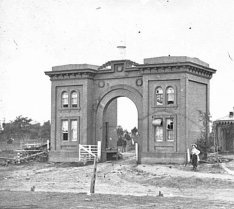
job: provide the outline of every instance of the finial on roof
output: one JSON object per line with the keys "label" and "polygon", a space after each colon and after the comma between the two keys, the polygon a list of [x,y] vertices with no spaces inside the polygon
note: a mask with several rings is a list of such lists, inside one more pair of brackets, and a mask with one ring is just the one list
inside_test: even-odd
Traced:
{"label": "finial on roof", "polygon": [[232,112],[229,112],[229,118],[233,118],[234,114],[233,110]]}
{"label": "finial on roof", "polygon": [[119,51],[119,59],[124,60],[122,59],[126,59],[126,46],[124,45],[121,45],[117,46],[117,47]]}
{"label": "finial on roof", "polygon": [[126,59],[126,44],[124,40],[121,40],[117,46],[118,52],[118,59],[122,60]]}

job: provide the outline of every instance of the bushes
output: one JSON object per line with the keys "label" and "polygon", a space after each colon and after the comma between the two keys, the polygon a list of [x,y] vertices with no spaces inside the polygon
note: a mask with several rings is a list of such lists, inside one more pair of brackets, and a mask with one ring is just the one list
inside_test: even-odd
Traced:
{"label": "bushes", "polygon": [[10,144],[14,143],[14,141],[17,141],[27,139],[33,139],[44,138],[49,139],[50,137],[50,121],[44,122],[44,124],[40,126],[40,123],[36,123],[32,124],[32,119],[25,117],[19,116],[13,121],[11,121],[7,123],[4,123],[4,129],[0,134],[0,141],[6,141]]}

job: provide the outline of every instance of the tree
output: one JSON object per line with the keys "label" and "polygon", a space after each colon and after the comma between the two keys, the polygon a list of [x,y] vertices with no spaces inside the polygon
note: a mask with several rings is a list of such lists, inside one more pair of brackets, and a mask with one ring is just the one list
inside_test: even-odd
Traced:
{"label": "tree", "polygon": [[45,123],[41,126],[40,131],[40,135],[39,133],[40,138],[46,139],[50,139],[50,132],[51,126],[50,121],[46,121],[48,122],[43,122]]}
{"label": "tree", "polygon": [[122,126],[117,126],[117,130],[116,128],[118,138],[122,138],[124,134],[124,130],[123,130]]}
{"label": "tree", "polygon": [[124,136],[126,140],[130,141],[132,139],[129,132],[126,130],[124,130]]}
{"label": "tree", "polygon": [[31,124],[29,128],[29,138],[32,139],[37,139],[39,137],[39,133],[40,127],[41,129],[40,123],[35,123],[37,124]]}
{"label": "tree", "polygon": [[25,138],[29,138],[30,128],[32,119],[26,118],[28,117],[22,117],[21,115],[17,117],[16,118],[12,123],[12,131],[15,138],[21,138],[19,139]]}
{"label": "tree", "polygon": [[136,142],[139,143],[139,135],[138,130],[135,126],[131,131],[131,135],[134,141],[135,144]]}
{"label": "tree", "polygon": [[30,127],[32,119],[30,119],[26,117],[19,116],[13,121],[8,122],[10,123],[5,123],[4,126],[4,130],[2,131],[2,135],[3,139],[7,140],[11,138],[19,139],[24,138],[28,138],[29,136],[30,131]]}
{"label": "tree", "polygon": [[206,159],[207,158],[207,154],[208,150],[211,146],[212,145],[208,142],[211,140],[208,140],[209,128],[209,123],[211,122],[210,117],[210,115],[200,110],[198,110],[200,117],[200,119],[199,119],[201,122],[202,123],[200,136],[197,141],[197,145],[199,150],[204,154],[204,158]]}
{"label": "tree", "polygon": [[132,136],[137,136],[138,134],[138,130],[135,126],[131,131]]}
{"label": "tree", "polygon": [[41,127],[40,123],[32,124],[32,119],[31,119],[27,117],[18,116],[14,121],[10,121],[9,123],[4,123],[4,129],[0,134],[1,141],[2,140],[12,141],[11,139],[19,140],[24,139],[36,139],[40,138],[45,139],[50,139],[50,121],[44,122],[44,123]]}
{"label": "tree", "polygon": [[117,146],[122,146],[123,144],[123,136],[124,132],[122,126],[117,126],[116,130],[118,139],[117,142]]}

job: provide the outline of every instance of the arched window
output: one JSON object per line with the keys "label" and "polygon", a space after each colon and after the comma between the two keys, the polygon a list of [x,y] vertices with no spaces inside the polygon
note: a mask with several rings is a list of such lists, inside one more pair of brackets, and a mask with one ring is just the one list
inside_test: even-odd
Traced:
{"label": "arched window", "polygon": [[73,107],[77,107],[78,105],[78,96],[76,91],[73,91],[71,94],[71,106]]}
{"label": "arched window", "polygon": [[163,105],[163,91],[161,87],[157,87],[156,89],[156,93],[155,91],[156,95],[155,94],[156,97],[156,105]]}
{"label": "arched window", "polygon": [[68,93],[67,92],[63,92],[62,95],[62,107],[68,107]]}
{"label": "arched window", "polygon": [[167,104],[170,105],[170,104],[174,104],[175,102],[175,92],[173,88],[172,87],[168,87],[166,91]]}

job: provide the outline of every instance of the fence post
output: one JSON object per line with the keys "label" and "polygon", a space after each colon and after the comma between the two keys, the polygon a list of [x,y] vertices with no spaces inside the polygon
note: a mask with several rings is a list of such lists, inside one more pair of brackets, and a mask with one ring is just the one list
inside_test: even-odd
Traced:
{"label": "fence post", "polygon": [[97,149],[98,155],[97,153],[98,161],[101,161],[101,141],[97,141],[97,147],[98,151]]}
{"label": "fence post", "polygon": [[97,164],[97,160],[95,156],[94,158],[94,162],[93,175],[91,181],[90,189],[90,193],[94,193],[95,191],[95,184],[96,178]]}
{"label": "fence post", "polygon": [[47,149],[49,152],[50,147],[49,140],[47,140]]}
{"label": "fence post", "polygon": [[138,147],[138,143],[135,143],[135,149],[136,157],[136,161],[138,164],[138,158],[139,154],[138,151],[139,153]]}
{"label": "fence post", "polygon": [[80,144],[78,145],[79,149],[78,147],[79,151],[79,162],[81,159],[81,153]]}
{"label": "fence post", "polygon": [[190,161],[190,151],[188,147],[187,150],[187,165]]}
{"label": "fence post", "polygon": [[88,160],[89,158],[90,160],[92,155],[90,154],[91,150],[91,145],[88,145],[88,148],[87,148],[89,152],[88,156]]}
{"label": "fence post", "polygon": [[17,164],[20,164],[21,153],[18,152],[17,155]]}

